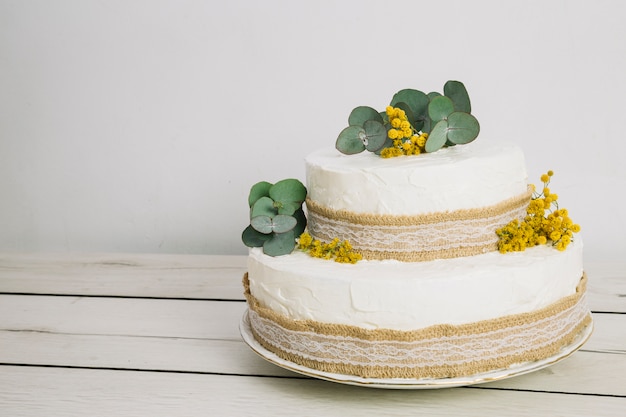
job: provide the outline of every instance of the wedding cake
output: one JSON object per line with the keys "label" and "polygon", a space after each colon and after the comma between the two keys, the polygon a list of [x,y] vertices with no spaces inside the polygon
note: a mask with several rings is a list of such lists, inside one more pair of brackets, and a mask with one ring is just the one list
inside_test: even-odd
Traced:
{"label": "wedding cake", "polygon": [[297,180],[255,184],[249,196],[251,225],[244,231],[243,240],[250,248],[244,287],[249,306],[246,319],[255,342],[284,362],[317,372],[377,380],[414,380],[456,378],[500,370],[557,356],[592,322],[585,298],[586,278],[583,269],[583,242],[567,211],[556,204],[558,197],[548,187],[553,172],[542,175],[543,187],[529,186],[523,152],[518,146],[502,142],[474,141],[480,127],[470,112],[469,98],[463,84],[451,80],[444,88],[444,95],[402,89],[383,113],[361,106],[351,113],[348,126],[338,137],[335,149],[323,149],[306,157],[306,187]]}

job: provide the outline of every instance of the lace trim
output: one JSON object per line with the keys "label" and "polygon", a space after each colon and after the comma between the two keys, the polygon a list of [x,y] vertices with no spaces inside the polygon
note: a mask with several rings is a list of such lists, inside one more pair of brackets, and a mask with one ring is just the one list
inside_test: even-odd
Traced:
{"label": "lace trim", "polygon": [[423,215],[403,216],[367,214],[350,212],[345,210],[334,211],[307,198],[308,230],[312,237],[324,241],[329,241],[336,237],[342,240],[349,240],[354,249],[362,253],[366,259],[395,259],[403,261],[419,261],[475,255],[497,249],[497,236],[494,231],[515,218],[520,219],[524,217],[531,194],[530,188],[525,194],[489,207]]}
{"label": "lace trim", "polygon": [[320,371],[379,378],[394,378],[457,377],[506,367],[516,363],[538,360],[554,355],[564,346],[570,343],[576,335],[591,319],[585,297],[586,278],[584,275],[575,294],[537,311],[458,326],[442,325],[414,331],[368,330],[345,325],[293,320],[261,307],[247,289],[246,295],[250,304],[249,317],[254,336],[266,348],[284,359]]}

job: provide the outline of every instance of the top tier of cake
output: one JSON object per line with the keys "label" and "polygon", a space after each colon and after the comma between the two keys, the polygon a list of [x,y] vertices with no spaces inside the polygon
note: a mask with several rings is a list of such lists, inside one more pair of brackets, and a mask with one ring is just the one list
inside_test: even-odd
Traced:
{"label": "top tier of cake", "polygon": [[306,201],[307,207],[308,230],[313,237],[322,241],[347,240],[367,259],[393,259],[410,262],[475,255],[496,250],[498,240],[495,231],[512,220],[524,218],[530,198],[523,152],[514,145],[483,142],[451,147],[429,154],[385,159],[370,153],[346,156],[334,150],[317,151],[306,158],[308,196]]}
{"label": "top tier of cake", "polygon": [[525,193],[527,189],[527,175],[523,151],[515,145],[477,141],[467,145],[446,148],[437,152],[413,157],[400,157],[385,159],[368,152],[355,155],[344,155],[331,148],[312,153],[306,159],[307,184],[309,200],[332,210],[346,210],[357,213],[400,215],[411,215],[435,213],[492,206]]}

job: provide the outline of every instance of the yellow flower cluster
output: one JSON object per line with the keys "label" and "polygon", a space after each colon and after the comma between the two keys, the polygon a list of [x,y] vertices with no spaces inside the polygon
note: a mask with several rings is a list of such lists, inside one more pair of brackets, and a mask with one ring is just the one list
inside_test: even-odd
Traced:
{"label": "yellow flower cluster", "polygon": [[386,113],[389,119],[391,127],[388,132],[388,136],[393,142],[393,146],[385,148],[381,152],[381,157],[386,158],[394,157],[404,155],[418,155],[425,151],[425,145],[428,134],[415,132],[407,118],[406,114],[401,108],[395,108],[391,106],[387,106]]}
{"label": "yellow flower cluster", "polygon": [[351,244],[347,241],[340,242],[338,238],[333,239],[330,243],[323,243],[317,239],[313,239],[309,233],[305,232],[298,237],[298,247],[299,249],[309,253],[312,257],[329,260],[334,258],[335,262],[344,263],[349,263],[353,264],[362,259],[362,255],[360,253],[353,251]]}
{"label": "yellow flower cluster", "polygon": [[388,132],[388,137],[393,140],[398,139],[403,140],[401,139],[410,138],[413,134],[413,130],[410,124],[406,115],[405,111],[399,108],[395,108],[391,106],[386,106],[386,113],[388,117],[391,128]]}
{"label": "yellow flower cluster", "polygon": [[501,253],[516,251],[523,251],[528,247],[545,244],[551,242],[552,246],[561,251],[565,250],[573,238],[573,234],[580,231],[580,226],[572,221],[566,209],[559,209],[557,201],[559,196],[551,192],[548,186],[553,173],[551,170],[541,176],[543,187],[541,193],[535,192],[527,209],[527,214],[521,222],[516,219],[496,231],[499,237],[498,248]]}

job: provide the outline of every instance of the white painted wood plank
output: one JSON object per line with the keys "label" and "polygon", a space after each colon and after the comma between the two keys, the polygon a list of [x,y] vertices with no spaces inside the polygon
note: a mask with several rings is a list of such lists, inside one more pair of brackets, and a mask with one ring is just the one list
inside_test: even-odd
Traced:
{"label": "white painted wood plank", "polygon": [[488,417],[493,416],[530,416],[535,417],[563,415],[572,416],[622,416],[626,405],[626,398],[506,391],[462,388],[413,392],[370,389],[340,385],[322,381],[248,377],[70,369],[11,367],[2,367],[0,374],[0,402],[4,414],[16,417],[51,415],[58,417],[83,415],[96,416],[122,415],[127,417],[144,416],[270,416],[274,417],[285,416],[405,416],[410,415],[443,416],[455,415]]}
{"label": "white painted wood plank", "polygon": [[532,373],[484,385],[485,387],[530,390],[537,390],[553,392],[562,392],[586,394],[614,395],[626,398],[626,354],[614,354],[583,351],[578,351],[571,356],[554,365]]}
{"label": "white painted wood plank", "polygon": [[[196,372],[237,375],[257,375],[291,377],[299,376],[267,362],[256,355],[242,341],[145,337],[72,335],[34,332],[0,332],[0,363],[119,369],[131,369]],[[481,385],[481,387],[498,387],[511,389],[626,396],[626,354],[612,354],[581,351],[553,366],[534,373],[494,383]]]}
{"label": "white painted wood plank", "polygon": [[601,352],[616,353],[626,354],[626,315],[622,314],[607,314],[597,313],[592,315],[594,322],[594,331],[590,339],[583,347],[586,350]]}
{"label": "white painted wood plank", "polygon": [[185,300],[140,299],[46,296],[0,295],[0,330],[29,330],[58,333],[170,337],[239,340],[239,322],[246,308],[245,302]]}
{"label": "white painted wood plank", "polygon": [[0,292],[17,293],[89,295],[105,295],[151,297],[217,299],[243,299],[241,280],[246,270],[246,256],[135,254],[24,254],[0,253]]}
{"label": "white painted wood plank", "polygon": [[585,266],[589,279],[588,289],[589,297],[589,304],[592,311],[607,312],[617,312],[626,313],[626,262],[622,261],[607,261],[605,262],[588,262]]}
{"label": "white painted wood plank", "polygon": [[187,339],[173,338],[59,334],[53,333],[0,331],[0,363],[119,369],[128,369],[180,371],[238,375],[258,375],[292,377],[297,375],[274,365],[262,359],[256,354],[241,340]]}

